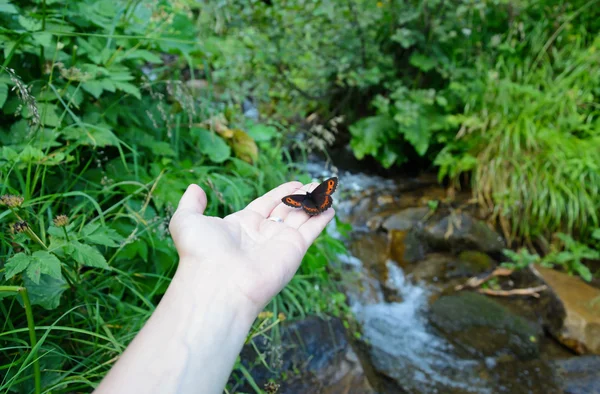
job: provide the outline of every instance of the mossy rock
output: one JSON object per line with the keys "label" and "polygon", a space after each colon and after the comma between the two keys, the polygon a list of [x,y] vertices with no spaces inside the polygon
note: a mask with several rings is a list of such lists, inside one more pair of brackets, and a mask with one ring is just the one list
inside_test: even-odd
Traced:
{"label": "mossy rock", "polygon": [[431,306],[429,318],[436,328],[453,343],[474,355],[485,357],[492,356],[513,355],[523,360],[538,358],[539,353],[539,346],[540,338],[543,333],[541,327],[513,313],[495,301],[485,296],[470,292],[464,292],[456,294],[444,296],[437,299]]}

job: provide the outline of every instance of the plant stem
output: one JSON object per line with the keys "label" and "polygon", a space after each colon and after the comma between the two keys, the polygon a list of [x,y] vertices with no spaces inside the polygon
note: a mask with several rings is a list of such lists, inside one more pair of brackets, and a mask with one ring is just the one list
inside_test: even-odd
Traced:
{"label": "plant stem", "polygon": [[0,292],[13,292],[18,293],[21,295],[25,309],[28,326],[33,361],[35,390],[35,394],[41,394],[41,374],[39,362],[37,355],[37,340],[35,332],[35,323],[33,317],[32,309],[27,290],[25,287],[17,286],[0,286]]}

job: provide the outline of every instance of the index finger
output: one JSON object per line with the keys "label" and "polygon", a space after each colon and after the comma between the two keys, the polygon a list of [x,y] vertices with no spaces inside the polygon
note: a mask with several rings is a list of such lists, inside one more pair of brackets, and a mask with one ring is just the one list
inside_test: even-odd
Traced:
{"label": "index finger", "polygon": [[281,202],[282,198],[299,190],[303,187],[302,183],[297,181],[293,181],[281,185],[277,187],[251,202],[245,209],[249,209],[261,215],[266,218]]}

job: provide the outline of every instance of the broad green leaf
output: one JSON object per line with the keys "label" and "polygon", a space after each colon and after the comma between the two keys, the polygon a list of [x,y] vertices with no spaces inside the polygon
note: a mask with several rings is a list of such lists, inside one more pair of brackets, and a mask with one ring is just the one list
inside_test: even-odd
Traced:
{"label": "broad green leaf", "polygon": [[103,83],[101,81],[95,80],[89,80],[91,81],[86,81],[81,84],[82,88],[93,96],[97,99],[100,97],[104,89],[103,87]]}
{"label": "broad green leaf", "polygon": [[19,160],[24,163],[37,163],[44,159],[45,155],[43,151],[37,148],[35,148],[29,145],[26,145],[21,152],[19,156]]}
{"label": "broad green leaf", "polygon": [[28,266],[33,260],[33,258],[21,252],[16,254],[9,259],[6,263],[5,268],[5,278],[9,279],[25,270]]}
{"label": "broad green leaf", "polygon": [[77,241],[73,241],[70,243],[71,249],[71,256],[79,263],[85,266],[100,268],[111,270],[104,257],[97,248],[89,245],[83,244]]}
{"label": "broad green leaf", "polygon": [[52,38],[53,38],[52,34],[51,34],[47,32],[37,32],[32,34],[34,41],[40,45],[44,47],[48,47],[52,46]]}
{"label": "broad green leaf", "polygon": [[0,109],[4,106],[4,102],[5,103],[8,96],[8,85],[4,83],[0,83]]}
{"label": "broad green leaf", "polygon": [[75,140],[80,145],[86,145],[102,147],[107,146],[113,146],[118,145],[119,142],[117,138],[111,130],[103,127],[95,126],[89,126],[85,127],[79,127],[67,128],[63,130],[64,137],[68,140]]}
{"label": "broad green leaf", "polygon": [[17,8],[13,5],[12,5],[10,1],[6,0],[0,0],[0,13],[13,14],[19,13],[18,12]]}
{"label": "broad green leaf", "polygon": [[581,278],[588,282],[592,281],[592,274],[588,267],[584,265],[584,264],[580,262],[575,262],[574,267],[575,271],[581,276]]}
{"label": "broad green leaf", "polygon": [[262,124],[255,124],[248,129],[248,133],[254,140],[258,142],[265,141],[269,141],[277,135],[277,130],[275,127]]}
{"label": "broad green leaf", "polygon": [[118,247],[124,238],[113,229],[109,228],[98,223],[90,223],[85,226],[82,231],[83,239],[87,242],[106,246],[111,247]]}
{"label": "broad green leaf", "polygon": [[0,159],[10,162],[14,162],[18,160],[19,155],[18,152],[11,148],[5,146],[1,148],[0,149]]}
{"label": "broad green leaf", "polygon": [[46,274],[56,279],[61,279],[62,277],[60,260],[52,254],[46,251],[38,251],[33,253],[31,262],[27,268],[27,275],[35,284],[39,283],[41,273],[42,274]]}
{"label": "broad green leaf", "polygon": [[25,287],[27,288],[30,301],[33,305],[39,305],[48,310],[56,309],[60,304],[60,298],[62,294],[68,287],[64,279],[62,278],[54,278],[49,275],[42,274],[39,279],[39,283],[35,283],[27,277],[24,278]]}
{"label": "broad green leaf", "polygon": [[392,134],[397,127],[393,120],[386,116],[374,116],[365,118],[350,126],[350,132],[352,136],[351,145],[355,155],[358,159],[362,159],[366,155],[376,156],[380,147],[387,142],[388,135]]}
{"label": "broad green leaf", "polygon": [[411,144],[419,155],[423,156],[428,150],[431,137],[431,131],[425,123],[427,121],[424,119],[416,119],[412,124],[404,125],[399,126],[399,130],[404,136]]}
{"label": "broad green leaf", "polygon": [[26,30],[31,32],[41,30],[42,26],[42,25],[41,21],[33,20],[35,19],[28,18],[22,15],[19,15],[18,20],[19,24]]}
{"label": "broad green leaf", "polygon": [[114,81],[114,84],[117,89],[125,92],[129,94],[130,94],[138,99],[141,99],[141,93],[138,87],[130,83],[117,81]]}
{"label": "broad green leaf", "polygon": [[231,155],[231,149],[224,140],[215,133],[213,133],[205,129],[199,128],[192,128],[192,133],[198,136],[198,148],[202,153],[207,155],[210,159],[212,161],[216,163],[221,163],[228,159]]}
{"label": "broad green leaf", "polygon": [[425,72],[427,72],[431,70],[437,65],[437,61],[433,58],[429,57],[418,52],[414,52],[411,56],[409,60],[410,64]]}

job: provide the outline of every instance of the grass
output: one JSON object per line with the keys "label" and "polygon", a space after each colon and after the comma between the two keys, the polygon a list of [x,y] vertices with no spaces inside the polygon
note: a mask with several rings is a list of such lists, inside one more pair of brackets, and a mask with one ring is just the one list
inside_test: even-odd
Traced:
{"label": "grass", "polygon": [[560,232],[586,238],[599,223],[600,202],[598,198],[600,186],[600,108],[597,104],[597,87],[600,83],[600,74],[597,65],[600,60],[600,41],[594,34],[574,31],[575,27],[571,26],[562,34],[560,45],[548,45],[556,36],[549,37],[544,31],[534,31],[526,38],[532,55],[522,59],[510,54],[500,56],[484,81],[484,94],[475,96],[467,107],[459,137],[471,147],[467,155],[475,159],[466,170],[472,171],[472,185],[476,198],[492,212],[509,240],[522,239],[530,240]]}

